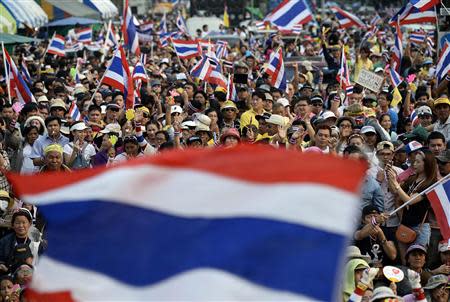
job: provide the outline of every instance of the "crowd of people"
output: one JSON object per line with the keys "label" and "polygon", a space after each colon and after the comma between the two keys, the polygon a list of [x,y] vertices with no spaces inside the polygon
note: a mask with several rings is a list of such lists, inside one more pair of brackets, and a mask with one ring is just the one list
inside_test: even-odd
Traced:
{"label": "crowd of people", "polygon": [[[80,169],[114,165],[137,157],[150,156],[172,149],[201,148],[231,148],[239,144],[264,144],[275,148],[318,153],[366,161],[368,168],[361,192],[361,217],[350,248],[342,282],[342,301],[414,301],[449,302],[450,246],[442,235],[429,201],[423,191],[450,174],[450,104],[449,95],[450,73],[439,83],[434,74],[438,55],[429,49],[427,43],[406,42],[399,74],[405,79],[395,90],[386,68],[390,63],[394,34],[384,21],[377,25],[382,33],[370,38],[363,38],[364,32],[353,28],[344,31],[330,13],[319,24],[306,27],[303,33],[287,40],[280,32],[257,34],[244,27],[222,31],[238,36],[241,42],[235,46],[228,46],[228,53],[224,60],[234,64],[221,66],[223,75],[245,75],[246,83],[235,83],[236,97],[228,90],[191,76],[190,71],[199,58],[180,60],[171,47],[141,45],[142,50],[149,50],[144,66],[150,80],[140,88],[135,107],[126,109],[124,92],[100,82],[114,51],[110,49],[107,53],[85,52],[63,57],[45,54],[47,42],[16,45],[12,54],[18,65],[25,61],[31,74],[30,90],[36,101],[22,104],[7,84],[3,65],[0,69],[4,79],[0,82],[0,167],[5,170],[26,174],[60,171],[71,172]],[[18,199],[3,172],[0,176],[0,212],[1,218],[0,261],[0,301],[18,301],[33,273],[33,267],[40,253],[45,250],[44,221],[37,208]],[[344,91],[336,77],[339,70],[342,50],[346,52],[353,81],[363,69],[373,72],[385,78],[381,91],[372,91],[355,83],[351,92]],[[271,54],[281,46],[285,58],[302,56],[302,62],[285,64],[294,71],[285,91],[273,87],[271,77],[263,71]],[[403,272],[404,278],[399,282],[389,281],[382,271],[387,266],[395,266]],[[82,117],[74,121],[70,110],[75,103]],[[316,67],[311,61],[321,55],[327,67]],[[414,197],[414,202],[393,215],[389,213]],[[199,37],[207,37],[208,26],[196,31]],[[130,55],[129,62],[138,60]]]}

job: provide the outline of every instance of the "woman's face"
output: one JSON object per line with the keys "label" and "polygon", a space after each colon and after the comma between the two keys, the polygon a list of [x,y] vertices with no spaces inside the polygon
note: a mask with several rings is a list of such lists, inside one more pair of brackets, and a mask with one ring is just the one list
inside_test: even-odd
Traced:
{"label": "woman's face", "polygon": [[24,285],[29,283],[31,281],[33,273],[33,271],[29,266],[23,265],[22,265],[17,273],[17,281],[20,285]]}
{"label": "woman's face", "polygon": [[450,289],[446,288],[446,284],[439,286],[431,291],[431,295],[432,299],[433,302],[448,302],[449,300],[449,295]]}
{"label": "woman's face", "polygon": [[363,273],[365,269],[359,269],[355,270],[354,276],[355,282],[355,286],[357,286],[358,282],[361,280]]}
{"label": "woman's face", "polygon": [[133,143],[129,142],[131,143],[126,143],[124,147],[125,151],[128,156],[134,157],[138,155],[139,147],[137,144]]}
{"label": "woman's face", "polygon": [[32,145],[36,139],[37,139],[39,135],[37,130],[36,129],[32,129],[27,135],[27,137],[26,137],[29,144]]}
{"label": "woman's face", "polygon": [[0,284],[0,296],[4,299],[2,300],[6,301],[4,298],[11,295],[13,291],[12,289],[13,289],[14,284],[9,280],[2,280]]}
{"label": "woman's face", "polygon": [[411,269],[412,268],[414,270],[418,270],[422,269],[425,263],[425,261],[426,257],[424,252],[418,250],[414,250],[408,254],[407,261]]}
{"label": "woman's face", "polygon": [[390,116],[386,115],[384,116],[383,117],[381,121],[381,125],[385,130],[389,131],[391,127],[391,121]]}
{"label": "woman's face", "polygon": [[199,130],[198,135],[201,139],[204,145],[206,145],[210,138],[209,137],[208,132],[204,131],[200,131]]}
{"label": "woman's face", "polygon": [[352,125],[350,121],[344,120],[339,124],[340,136],[343,137],[349,137],[352,132]]}
{"label": "woman's face", "polygon": [[73,132],[74,140],[80,141],[84,141],[84,140],[86,136],[86,132],[83,130],[74,130]]}
{"label": "woman's face", "polygon": [[158,133],[155,138],[158,145],[158,146],[164,143],[165,141],[166,143],[166,138],[163,133]]}
{"label": "woman's face", "polygon": [[424,172],[424,159],[422,155],[421,154],[417,154],[414,161],[413,165],[414,171],[415,169],[416,174],[419,174]]}
{"label": "woman's face", "polygon": [[157,126],[153,124],[151,124],[147,126],[147,131],[146,129],[147,137],[150,139],[154,139],[155,137],[155,135],[158,130]]}
{"label": "woman's face", "polygon": [[237,138],[233,136],[230,136],[226,137],[226,138],[224,142],[224,146],[227,147],[232,147],[236,146],[239,142]]}
{"label": "woman's face", "polygon": [[15,232],[18,237],[23,237],[27,236],[30,225],[31,225],[28,219],[24,216],[17,216],[13,224],[13,228]]}
{"label": "woman's face", "polygon": [[211,120],[211,124],[214,124],[218,122],[218,117],[216,112],[214,111],[212,111],[208,113],[208,116]]}

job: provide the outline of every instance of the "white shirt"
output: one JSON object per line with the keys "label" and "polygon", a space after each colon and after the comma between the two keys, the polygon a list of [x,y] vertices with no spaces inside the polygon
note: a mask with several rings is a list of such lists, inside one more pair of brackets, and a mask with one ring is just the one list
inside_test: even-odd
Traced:
{"label": "white shirt", "polygon": [[[94,146],[90,144],[85,143],[85,144],[83,147],[82,155],[87,162],[90,162],[91,157],[95,155],[96,153]],[[73,151],[73,142],[66,144],[63,148],[63,152],[69,156],[71,156]]]}
{"label": "white shirt", "polygon": [[38,166],[34,166],[32,159],[30,158],[33,148],[30,144],[26,143],[26,144],[23,149],[23,161],[20,173],[23,174],[33,174],[39,171],[39,167]]}

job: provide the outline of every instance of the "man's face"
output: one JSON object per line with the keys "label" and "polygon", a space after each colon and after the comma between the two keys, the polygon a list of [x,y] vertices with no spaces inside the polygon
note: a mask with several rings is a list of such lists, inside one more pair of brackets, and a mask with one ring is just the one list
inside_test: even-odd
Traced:
{"label": "man's face", "polygon": [[303,96],[311,97],[312,95],[313,90],[309,88],[305,88],[301,90],[300,93]]}
{"label": "man's face", "polygon": [[258,132],[262,134],[270,132],[269,131],[268,123],[264,120],[266,119],[260,119],[259,121],[259,125]]}
{"label": "man's face", "polygon": [[14,111],[11,107],[4,107],[2,110],[2,117],[5,119],[9,120],[13,120],[15,116]]}
{"label": "man's face", "polygon": [[65,112],[66,112],[63,108],[59,107],[55,107],[51,108],[51,115],[54,116],[61,118],[59,119],[64,119],[65,117]]}
{"label": "man's face", "polygon": [[60,126],[58,122],[59,121],[54,120],[50,122],[49,122],[47,126],[47,130],[49,135],[54,136],[59,135],[60,130]]}
{"label": "man's face", "polygon": [[295,104],[294,110],[295,114],[300,115],[302,115],[306,114],[308,106],[308,104],[306,100],[301,100]]}
{"label": "man's face", "polygon": [[432,115],[426,114],[422,114],[418,116],[420,121],[420,123],[422,127],[426,127],[432,124]]}
{"label": "man's face", "polygon": [[193,86],[191,85],[185,85],[185,90],[187,94],[189,99],[192,99],[193,98],[194,90]]}
{"label": "man's face", "polygon": [[267,123],[267,127],[268,133],[271,137],[272,136],[278,133],[278,129],[277,125],[271,123]]}
{"label": "man's face", "polygon": [[263,108],[263,103],[264,105],[263,99],[259,97],[256,95],[255,94],[252,98],[252,100],[251,104],[254,110],[260,109]]}
{"label": "man's face", "polygon": [[383,149],[377,152],[377,156],[380,162],[384,165],[385,165],[392,161],[394,156],[394,152],[389,149]]}
{"label": "man's face", "polygon": [[371,213],[366,215],[365,215],[363,219],[364,224],[371,224],[373,219],[378,219],[380,215],[377,213]]}
{"label": "man's face", "polygon": [[362,95],[358,93],[351,93],[353,94],[349,95],[348,99],[349,101],[349,105],[356,104],[361,104],[362,99]]}
{"label": "man's face", "polygon": [[439,171],[442,176],[446,176],[446,175],[450,174],[450,162],[443,162],[439,160],[438,161],[437,160],[438,164]]}
{"label": "man's face", "polygon": [[48,117],[49,113],[47,108],[40,108],[39,111],[40,114],[44,120]]}
{"label": "man's face", "polygon": [[112,120],[117,120],[118,114],[119,113],[119,109],[115,107],[111,107],[106,110],[106,113],[107,119]]}
{"label": "man's face", "polygon": [[101,112],[97,110],[93,110],[89,112],[89,121],[96,123],[98,123],[101,119]]}
{"label": "man's face", "polygon": [[154,85],[153,84],[152,89],[155,94],[160,94],[161,92],[161,85],[157,84],[158,85]]}
{"label": "man's face", "polygon": [[316,138],[317,146],[322,149],[325,149],[328,145],[330,137],[330,132],[326,129],[319,129],[317,133],[316,134]]}
{"label": "man's face", "polygon": [[368,132],[364,134],[363,133],[366,142],[368,146],[375,146],[377,138],[376,134],[372,132]]}
{"label": "man's face", "polygon": [[314,114],[318,114],[322,111],[323,107],[323,103],[321,102],[315,102],[311,104],[311,110]]}
{"label": "man's face", "polygon": [[222,112],[224,116],[224,118],[228,120],[232,120],[236,119],[236,110],[233,108],[226,108],[222,110]]}
{"label": "man's face", "polygon": [[45,163],[46,165],[48,170],[53,171],[59,171],[62,165],[62,155],[60,152],[56,151],[49,151],[45,156]]}
{"label": "man's face", "polygon": [[379,95],[377,99],[379,106],[384,107],[389,106],[388,101],[385,95]]}
{"label": "man's face", "polygon": [[424,252],[419,250],[413,250],[408,254],[407,261],[412,269],[422,269],[425,263],[425,260],[426,256]]}
{"label": "man's face", "polygon": [[270,100],[267,99],[263,101],[263,106],[264,110],[268,112],[272,112],[273,102]]}
{"label": "man's face", "polygon": [[428,146],[430,150],[436,156],[437,156],[443,151],[444,151],[446,146],[445,145],[442,139],[431,139]]}
{"label": "man's face", "polygon": [[436,114],[438,118],[441,122],[445,122],[448,118],[450,114],[450,106],[446,104],[437,104],[439,105],[435,106]]}

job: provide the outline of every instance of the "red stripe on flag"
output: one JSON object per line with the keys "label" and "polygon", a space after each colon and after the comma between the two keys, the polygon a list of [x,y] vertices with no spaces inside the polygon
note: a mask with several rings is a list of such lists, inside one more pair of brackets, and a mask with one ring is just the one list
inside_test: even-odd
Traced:
{"label": "red stripe on flag", "polygon": [[[150,165],[155,165],[168,168],[189,169],[211,173],[244,181],[268,184],[283,183],[294,183],[298,182],[327,185],[355,193],[359,191],[361,177],[365,174],[366,168],[365,163],[333,156],[308,153],[304,154],[295,151],[285,150],[279,150],[266,146],[242,145],[228,150],[223,148],[201,150],[169,151],[156,156],[145,157],[129,161],[123,164],[107,168],[106,167],[81,170],[70,173],[64,173],[63,177],[58,173],[45,173],[38,175],[22,175],[11,173],[6,175],[20,195],[27,194],[36,194],[79,182],[118,167],[132,167]],[[255,166],[249,159],[256,159],[261,163]]]}
{"label": "red stripe on flag", "polygon": [[28,288],[25,295],[28,302],[44,302],[42,301],[48,302],[75,302],[76,300],[74,299],[69,291],[54,292],[50,293],[46,293],[38,292],[30,288]]}
{"label": "red stripe on flag", "polygon": [[446,216],[444,211],[443,206],[438,196],[435,191],[436,190],[433,190],[427,194],[428,199],[429,199],[437,221],[440,228],[441,233],[444,239],[450,239],[450,231],[449,222]]}

